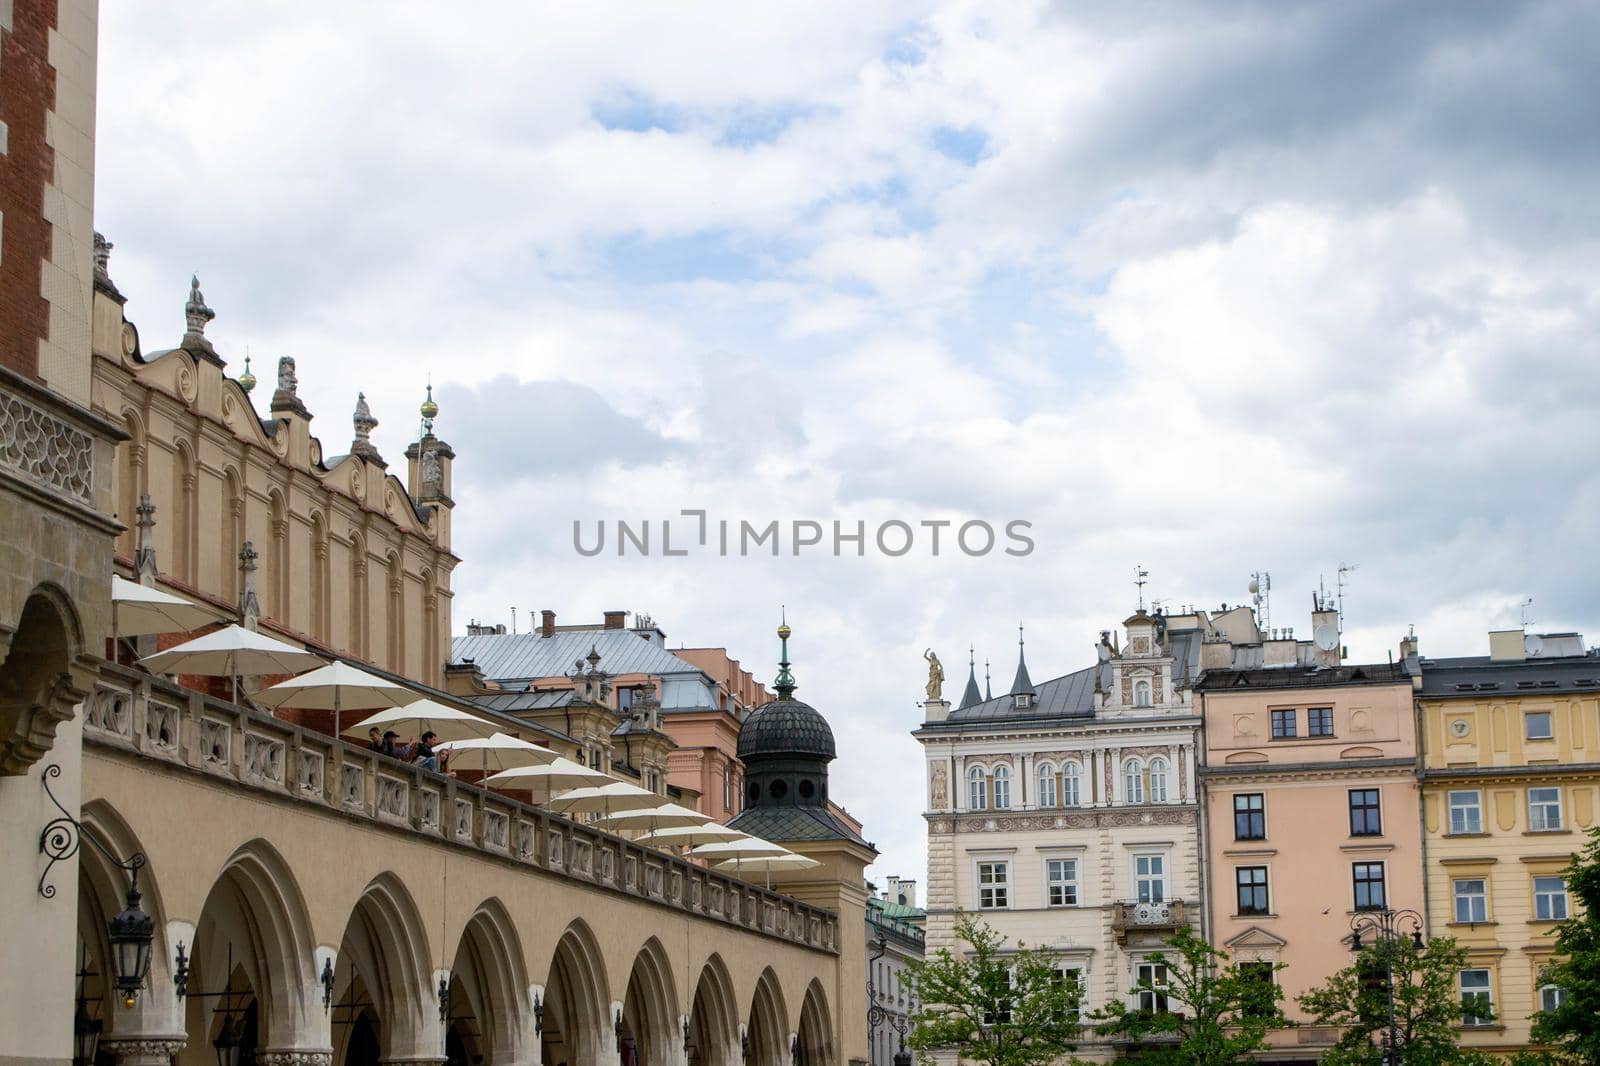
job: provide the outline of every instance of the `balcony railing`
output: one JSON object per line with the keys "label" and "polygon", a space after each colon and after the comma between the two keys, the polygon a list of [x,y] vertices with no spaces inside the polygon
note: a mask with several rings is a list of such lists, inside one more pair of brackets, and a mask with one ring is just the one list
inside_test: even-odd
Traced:
{"label": "balcony railing", "polygon": [[257,711],[203,695],[126,667],[106,662],[83,710],[85,740],[95,747],[137,755],[279,797],[286,803],[312,805],[472,849],[494,859],[532,867],[547,875],[576,880],[807,947],[838,953],[838,917],[833,913],[482,788],[434,773]]}
{"label": "balcony railing", "polygon": [[1113,930],[1118,943],[1124,943],[1129,932],[1146,932],[1157,933],[1174,931],[1179,927],[1187,924],[1186,907],[1182,900],[1153,901],[1116,901],[1113,910]]}

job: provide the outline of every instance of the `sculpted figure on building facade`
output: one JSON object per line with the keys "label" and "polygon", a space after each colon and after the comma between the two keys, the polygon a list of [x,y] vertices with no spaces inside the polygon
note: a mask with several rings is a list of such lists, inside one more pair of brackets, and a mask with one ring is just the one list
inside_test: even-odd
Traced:
{"label": "sculpted figure on building facade", "polygon": [[937,655],[930,649],[925,650],[924,658],[929,664],[928,680],[926,687],[926,698],[930,701],[939,701],[942,697],[942,687],[945,675],[942,665]]}
{"label": "sculpted figure on building facade", "polygon": [[947,768],[941,763],[935,763],[932,769],[931,796],[931,804],[934,810],[944,810],[948,804]]}

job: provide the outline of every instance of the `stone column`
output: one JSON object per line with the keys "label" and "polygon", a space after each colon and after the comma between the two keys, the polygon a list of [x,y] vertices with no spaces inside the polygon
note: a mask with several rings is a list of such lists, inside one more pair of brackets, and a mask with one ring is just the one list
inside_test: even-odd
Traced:
{"label": "stone column", "polygon": [[332,1054],[331,1049],[297,1049],[275,1048],[256,1051],[253,1059],[258,1066],[331,1066]]}
{"label": "stone column", "polygon": [[174,1057],[185,1048],[187,1041],[183,1036],[119,1037],[101,1042],[100,1047],[114,1058],[119,1066],[171,1066]]}

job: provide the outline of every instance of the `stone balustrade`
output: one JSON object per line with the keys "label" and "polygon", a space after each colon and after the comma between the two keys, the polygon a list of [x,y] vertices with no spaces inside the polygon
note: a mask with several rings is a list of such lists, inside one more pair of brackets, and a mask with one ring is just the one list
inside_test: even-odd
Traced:
{"label": "stone balustrade", "polygon": [[106,663],[83,708],[85,744],[160,761],[280,797],[284,803],[311,804],[482,852],[487,856],[713,920],[828,953],[838,953],[838,918],[835,914],[514,799],[407,764],[261,712],[204,695],[126,667]]}

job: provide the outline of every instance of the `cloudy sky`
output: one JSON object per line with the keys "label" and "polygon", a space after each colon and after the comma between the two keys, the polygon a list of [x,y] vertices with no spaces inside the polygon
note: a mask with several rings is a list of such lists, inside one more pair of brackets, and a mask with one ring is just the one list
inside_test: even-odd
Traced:
{"label": "cloudy sky", "polygon": [[[1523,599],[1538,628],[1600,632],[1600,478],[1596,472],[1600,391],[1600,76],[1592,55],[1600,8],[1568,3],[1078,3],[526,4],[222,2],[182,5],[135,0],[103,6],[97,208],[116,278],[149,349],[177,342],[189,273],[197,271],[218,317],[209,331],[238,373],[247,348],[265,384],[288,353],[329,451],[344,451],[357,389],[370,397],[384,454],[398,462],[430,375],[457,461],[455,627],[553,608],[567,622],[622,608],[653,614],[674,644],[720,644],[770,680],[780,605],[787,605],[799,693],[829,716],[840,743],[834,790],[884,852],[878,873],[922,874],[922,771],[915,727],[929,645],[941,652],[958,692],[970,644],[1009,683],[1022,621],[1035,680],[1086,665],[1096,636],[1133,607],[1135,566],[1151,571],[1147,595],[1171,605],[1241,602],[1252,570],[1272,572],[1274,623],[1309,629],[1310,592],[1348,562],[1347,639],[1356,658],[1383,660],[1410,624],[1429,654],[1483,654],[1486,629],[1517,623]],[[905,556],[762,555],[578,556],[572,522],[653,522],[688,508],[734,522],[1031,521],[1032,555],[969,557],[921,537]]]}

